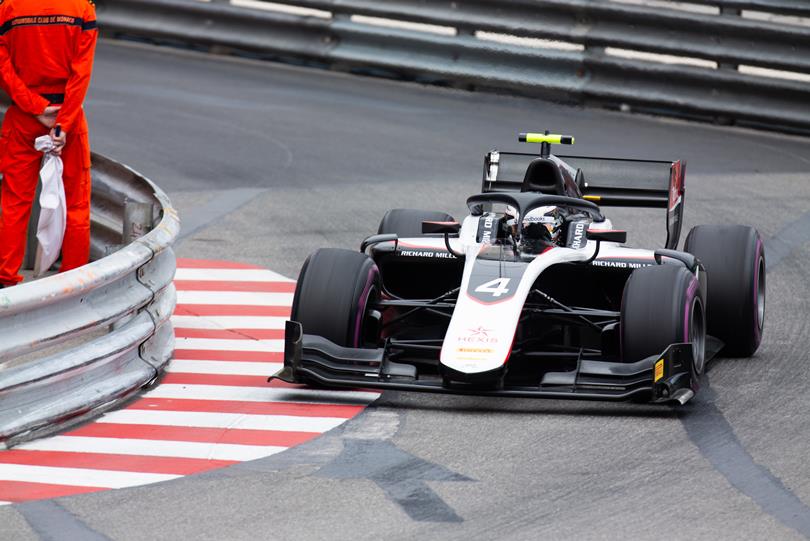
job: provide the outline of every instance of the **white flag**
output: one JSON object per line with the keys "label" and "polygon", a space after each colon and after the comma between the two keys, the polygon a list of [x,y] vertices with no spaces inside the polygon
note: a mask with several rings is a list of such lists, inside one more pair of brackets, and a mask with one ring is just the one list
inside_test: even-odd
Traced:
{"label": "white flag", "polygon": [[44,153],[40,174],[40,178],[42,185],[41,194],[39,200],[41,208],[37,231],[37,237],[39,244],[35,272],[35,276],[40,276],[49,270],[60,254],[66,226],[66,201],[63,180],[63,164],[61,158],[51,153],[54,147],[53,142],[49,134],[35,139],[35,149]]}

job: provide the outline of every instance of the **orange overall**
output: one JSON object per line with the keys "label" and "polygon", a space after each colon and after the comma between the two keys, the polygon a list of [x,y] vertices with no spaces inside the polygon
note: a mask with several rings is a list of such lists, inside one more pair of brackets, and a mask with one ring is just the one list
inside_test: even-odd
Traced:
{"label": "orange overall", "polygon": [[28,223],[39,177],[42,154],[34,149],[34,139],[51,131],[36,119],[50,105],[61,105],[56,121],[68,135],[62,154],[64,168],[63,177],[67,207],[67,224],[62,249],[62,272],[84,265],[89,260],[90,228],[90,152],[87,125],[82,107],[89,85],[97,36],[95,9],[92,0],[0,0],[0,85],[13,102],[3,121],[0,136],[0,171],[3,175],[0,203],[0,285],[12,285],[23,281],[19,271],[23,261]]}

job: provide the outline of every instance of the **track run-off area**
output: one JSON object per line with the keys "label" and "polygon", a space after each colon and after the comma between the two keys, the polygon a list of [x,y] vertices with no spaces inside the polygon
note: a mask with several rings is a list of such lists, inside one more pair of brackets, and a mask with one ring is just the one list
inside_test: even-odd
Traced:
{"label": "track run-off area", "polygon": [[[80,494],[46,492],[14,499],[61,497],[0,506],[0,539],[415,539],[801,539],[810,537],[810,392],[810,324],[807,307],[810,300],[810,139],[591,109],[568,108],[545,101],[460,91],[135,45],[101,42],[88,108],[93,148],[144,173],[168,192],[184,220],[178,254],[183,258],[241,262],[249,267],[206,273],[183,264],[177,278],[181,305],[177,313],[178,354],[163,382],[125,408],[53,439],[34,442],[10,453],[51,453],[51,463],[0,465],[0,473],[30,467],[81,470],[69,455],[71,438],[106,439],[112,448],[82,451],[121,456],[119,466],[98,462],[92,468],[133,474],[84,488],[154,484]],[[685,408],[624,404],[492,399],[385,392],[372,402],[372,395],[314,395],[320,406],[303,406],[306,391],[270,386],[264,381],[280,358],[282,324],[287,312],[266,309],[292,299],[292,281],[307,255],[319,247],[357,248],[364,237],[374,233],[386,209],[406,207],[444,210],[462,219],[465,198],[479,190],[482,158],[489,149],[522,150],[517,133],[548,129],[577,136],[571,154],[688,161],[685,232],[698,223],[741,223],[756,226],[764,236],[769,267],[767,312],[763,345],[752,359],[721,359],[710,363],[705,389]],[[615,226],[629,230],[629,244],[660,247],[664,236],[664,214],[656,210],[606,209]],[[181,441],[190,451],[179,456],[160,454],[161,441]],[[238,445],[267,455],[227,454]],[[139,466],[133,456],[137,449],[153,450]],[[55,471],[40,473],[57,485]],[[165,460],[165,469],[146,469]]]}

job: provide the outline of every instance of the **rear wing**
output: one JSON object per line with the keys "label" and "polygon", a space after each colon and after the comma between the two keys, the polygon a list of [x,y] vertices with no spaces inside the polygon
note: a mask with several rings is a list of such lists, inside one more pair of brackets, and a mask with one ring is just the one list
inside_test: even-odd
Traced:
{"label": "rear wing", "polygon": [[[681,161],[638,160],[573,156],[556,156],[571,168],[568,174],[575,179],[583,198],[603,206],[667,208],[666,220],[667,240],[665,246],[669,249],[677,249],[682,226],[686,163]],[[521,191],[527,169],[532,160],[538,158],[537,154],[492,151],[486,155],[485,159],[482,189],[483,193]]]}

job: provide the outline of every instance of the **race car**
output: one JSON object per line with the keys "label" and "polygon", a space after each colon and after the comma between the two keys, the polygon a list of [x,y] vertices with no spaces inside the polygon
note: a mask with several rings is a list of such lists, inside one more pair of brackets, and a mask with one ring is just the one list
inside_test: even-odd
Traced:
{"label": "race car", "polygon": [[[520,141],[540,145],[539,154],[491,151],[485,157],[482,192],[466,199],[469,212],[461,224],[443,212],[408,209],[392,209],[383,218],[377,234],[363,240],[359,251],[323,248],[308,257],[301,270],[286,331],[283,369],[270,378],[308,385],[500,396],[686,403],[698,390],[707,362],[716,355],[743,357],[754,355],[761,341],[765,314],[766,264],[762,239],[754,228],[741,225],[702,225],[691,229],[682,250],[678,250],[684,206],[686,165],[682,162],[551,155],[551,144],[574,144],[574,137],[544,133],[520,134]],[[627,247],[627,231],[617,230],[601,210],[608,206],[665,208],[666,242],[661,250]]]}

